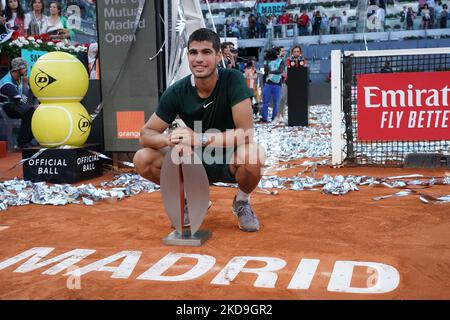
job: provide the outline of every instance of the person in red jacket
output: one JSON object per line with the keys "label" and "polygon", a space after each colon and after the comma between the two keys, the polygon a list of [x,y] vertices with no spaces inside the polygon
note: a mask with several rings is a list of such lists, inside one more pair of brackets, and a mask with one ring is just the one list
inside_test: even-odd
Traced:
{"label": "person in red jacket", "polygon": [[285,12],[286,13],[284,13],[280,16],[279,23],[283,25],[284,24],[289,24],[290,22],[289,14]]}
{"label": "person in red jacket", "polygon": [[303,8],[302,13],[298,18],[297,23],[298,28],[299,36],[303,36],[308,34],[308,28],[310,23],[310,19],[308,15],[307,14],[307,10]]}

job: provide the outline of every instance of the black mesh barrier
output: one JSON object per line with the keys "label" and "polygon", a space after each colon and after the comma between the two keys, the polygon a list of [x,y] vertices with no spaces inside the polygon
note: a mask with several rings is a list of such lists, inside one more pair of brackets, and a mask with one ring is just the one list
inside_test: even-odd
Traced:
{"label": "black mesh barrier", "polygon": [[425,72],[450,71],[450,54],[419,54],[415,55],[392,55],[369,57],[357,57],[350,55],[343,57],[342,98],[344,116],[343,120],[345,125],[344,138],[347,140],[343,150],[346,155],[346,163],[350,165],[400,166],[407,154],[414,153],[444,153],[448,154],[450,151],[450,140],[430,141],[358,141],[357,102],[357,75],[378,73],[383,72]]}

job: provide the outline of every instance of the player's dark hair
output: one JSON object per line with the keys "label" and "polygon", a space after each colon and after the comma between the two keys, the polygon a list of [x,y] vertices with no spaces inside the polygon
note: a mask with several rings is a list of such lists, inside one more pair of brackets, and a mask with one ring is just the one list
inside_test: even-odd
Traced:
{"label": "player's dark hair", "polygon": [[220,50],[220,37],[213,31],[204,27],[193,32],[190,36],[188,40],[188,49],[189,49],[191,42],[196,41],[196,42],[200,42],[204,41],[211,42],[214,50],[217,52],[221,51]]}

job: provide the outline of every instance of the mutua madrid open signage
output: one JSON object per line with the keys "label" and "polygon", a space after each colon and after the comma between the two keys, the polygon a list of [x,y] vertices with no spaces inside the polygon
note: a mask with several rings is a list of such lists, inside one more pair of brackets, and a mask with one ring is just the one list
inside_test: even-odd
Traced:
{"label": "mutua madrid open signage", "polygon": [[158,59],[149,60],[159,49],[158,44],[160,40],[157,36],[157,23],[162,24],[160,16],[156,11],[156,1],[134,0],[105,0],[97,2],[98,29],[103,111],[105,150],[115,152],[130,152],[138,150],[139,131],[156,108],[159,96],[158,85]]}
{"label": "mutua madrid open signage", "polygon": [[359,75],[357,81],[357,104],[358,140],[399,141],[444,140],[450,140],[450,72],[418,72],[396,73],[370,74]]}

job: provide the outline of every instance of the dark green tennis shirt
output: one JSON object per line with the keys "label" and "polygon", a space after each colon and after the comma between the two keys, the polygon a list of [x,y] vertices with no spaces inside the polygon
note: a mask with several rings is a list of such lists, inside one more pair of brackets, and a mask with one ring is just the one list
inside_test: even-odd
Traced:
{"label": "dark green tennis shirt", "polygon": [[214,90],[208,98],[204,99],[199,96],[190,75],[176,82],[165,91],[161,97],[158,107],[156,111],[156,115],[168,124],[172,123],[178,115],[185,122],[187,126],[194,130],[194,121],[202,121],[202,132],[212,128],[216,129],[223,132],[229,129],[235,129],[235,126],[232,115],[232,107],[245,99],[253,97],[241,72],[233,69],[221,69]]}

